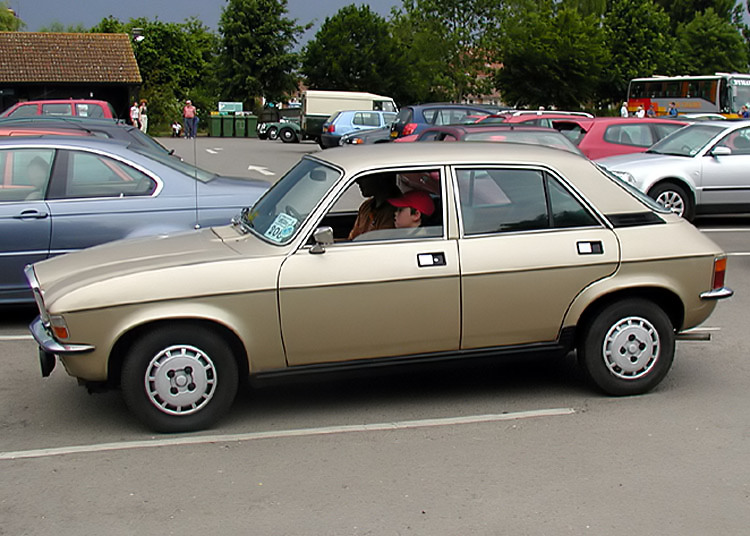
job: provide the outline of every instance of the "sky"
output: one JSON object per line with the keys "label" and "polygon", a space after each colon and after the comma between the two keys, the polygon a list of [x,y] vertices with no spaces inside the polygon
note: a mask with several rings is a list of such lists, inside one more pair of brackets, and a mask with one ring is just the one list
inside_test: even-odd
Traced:
{"label": "sky", "polygon": [[[124,22],[131,18],[144,17],[151,19],[157,18],[165,22],[182,22],[190,16],[195,16],[210,28],[216,31],[221,11],[227,4],[226,0],[129,0],[125,2],[121,0],[4,0],[26,24],[26,31],[35,31],[56,21],[61,23],[65,26],[81,24],[87,28],[94,25],[104,18],[110,15]],[[314,36],[315,32],[326,18],[332,16],[342,7],[353,3],[360,4],[369,4],[371,9],[382,16],[387,16],[393,6],[401,5],[401,0],[380,0],[371,2],[347,0],[288,0],[289,17],[297,20],[300,25],[315,21],[315,26],[302,40],[306,40]]]}

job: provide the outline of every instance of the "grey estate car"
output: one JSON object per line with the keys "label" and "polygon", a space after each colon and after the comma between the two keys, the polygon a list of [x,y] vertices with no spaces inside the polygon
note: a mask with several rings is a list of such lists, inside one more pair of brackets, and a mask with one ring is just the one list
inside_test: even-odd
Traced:
{"label": "grey estate car", "polygon": [[120,142],[68,137],[45,137],[41,138],[15,138],[0,141],[0,304],[34,302],[23,274],[24,265],[57,255],[122,238],[162,234],[208,226],[228,224],[241,208],[252,204],[269,187],[266,182],[240,178],[220,177],[180,161],[163,152],[145,151]]}

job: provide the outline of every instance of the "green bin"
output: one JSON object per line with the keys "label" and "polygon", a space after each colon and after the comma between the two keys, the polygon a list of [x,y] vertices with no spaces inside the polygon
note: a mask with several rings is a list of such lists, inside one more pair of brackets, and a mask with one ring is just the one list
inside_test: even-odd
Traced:
{"label": "green bin", "polygon": [[257,137],[257,130],[258,116],[250,114],[245,117],[247,121],[247,126],[246,135],[253,138]]}
{"label": "green bin", "polygon": [[235,115],[234,120],[234,137],[242,138],[246,137],[246,130],[247,122],[245,116],[241,115]]}
{"label": "green bin", "polygon": [[212,137],[221,137],[222,133],[222,120],[221,116],[215,115],[211,115],[209,121],[209,135]]}
{"label": "green bin", "polygon": [[222,125],[223,137],[232,137],[234,132],[234,116],[224,115],[222,118]]}

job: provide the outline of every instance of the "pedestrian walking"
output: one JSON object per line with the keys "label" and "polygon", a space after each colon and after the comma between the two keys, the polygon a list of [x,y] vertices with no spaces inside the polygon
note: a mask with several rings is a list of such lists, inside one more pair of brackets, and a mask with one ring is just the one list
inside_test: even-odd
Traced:
{"label": "pedestrian walking", "polygon": [[145,133],[147,132],[148,124],[148,119],[147,102],[145,99],[141,99],[139,107],[139,112],[140,130]]}
{"label": "pedestrian walking", "polygon": [[131,124],[137,128],[140,128],[140,109],[137,101],[134,101],[130,109],[129,116]]}
{"label": "pedestrian walking", "polygon": [[186,100],[185,106],[183,108],[183,117],[185,128],[185,138],[195,138],[197,129],[197,120],[196,109],[192,104],[191,100]]}

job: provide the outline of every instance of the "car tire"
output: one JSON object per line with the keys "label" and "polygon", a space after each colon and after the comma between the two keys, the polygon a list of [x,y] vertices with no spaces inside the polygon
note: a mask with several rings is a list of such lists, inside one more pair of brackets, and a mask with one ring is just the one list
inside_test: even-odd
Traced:
{"label": "car tire", "polygon": [[694,217],[695,207],[695,203],[692,196],[685,187],[671,182],[661,183],[657,185],[649,191],[649,196],[656,200],[660,204],[678,214],[688,221],[692,221]]}
{"label": "car tire", "polygon": [[262,140],[266,140],[268,137],[268,135],[264,133],[265,134],[258,133],[257,135],[258,139]]}
{"label": "car tire", "polygon": [[267,136],[269,140],[276,140],[278,137],[279,132],[277,127],[270,127],[267,132]]}
{"label": "car tire", "polygon": [[214,424],[231,406],[238,390],[238,366],[230,347],[219,335],[204,326],[192,325],[186,326],[174,326],[155,329],[139,339],[131,348],[126,357],[122,368],[121,385],[124,399],[130,410],[148,427],[157,432],[175,433],[201,430]]}
{"label": "car tire", "polygon": [[298,137],[294,131],[290,128],[284,128],[279,131],[278,137],[285,143],[296,143],[299,141]]}
{"label": "car tire", "polygon": [[578,356],[588,375],[601,390],[610,395],[623,396],[642,394],[649,391],[661,382],[671,367],[675,348],[675,337],[673,327],[665,311],[652,302],[642,299],[627,299],[610,305],[590,317],[592,321],[585,328],[578,346]]}

